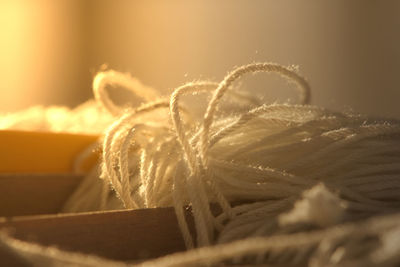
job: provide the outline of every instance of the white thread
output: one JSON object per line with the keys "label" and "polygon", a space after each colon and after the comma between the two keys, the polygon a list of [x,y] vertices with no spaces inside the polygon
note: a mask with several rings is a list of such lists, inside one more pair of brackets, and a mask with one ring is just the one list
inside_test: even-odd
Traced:
{"label": "white thread", "polygon": [[[278,265],[309,264],[313,266],[343,266],[347,265],[363,266],[365,260],[379,264],[399,263],[400,246],[387,233],[398,236],[398,215],[376,218],[361,224],[360,220],[390,212],[400,212],[400,123],[396,121],[387,122],[352,114],[343,114],[308,105],[311,92],[306,81],[290,68],[270,63],[255,63],[235,69],[221,83],[203,82],[189,83],[178,88],[172,93],[170,101],[164,100],[126,75],[111,71],[97,75],[93,84],[96,99],[111,113],[118,117],[106,132],[103,142],[101,177],[112,186],[126,208],[138,208],[174,206],[180,228],[187,248],[205,247],[143,263],[144,266],[177,266],[227,262]],[[301,105],[275,104],[262,106],[254,97],[232,91],[232,83],[245,74],[264,71],[277,73],[295,82],[302,92]],[[70,200],[72,211],[100,206],[104,208],[119,208],[116,198],[97,185],[89,188],[97,174],[93,172],[75,195],[75,201]],[[144,99],[152,102],[124,111],[112,102],[105,90],[108,83],[121,85],[140,96],[144,92]],[[180,99],[185,95],[211,92],[212,96],[203,119],[194,117]],[[248,108],[240,113],[219,104],[225,93]],[[185,216],[185,206],[190,206],[195,223],[197,241],[193,240]],[[211,203],[217,204],[222,210],[218,213],[212,212]],[[366,235],[375,237],[365,241]],[[355,258],[357,253],[366,257]],[[217,114],[217,108],[225,111]],[[86,198],[84,191],[91,192]],[[168,107],[171,114],[165,114]]]}
{"label": "white thread", "polygon": [[[314,189],[309,192],[319,192],[315,201],[312,197],[308,202],[300,202],[299,206],[307,205],[310,218],[314,218],[320,227],[338,223],[341,216],[333,216],[329,222],[322,215],[320,201],[326,201],[336,207],[329,196],[329,190],[339,191],[340,199],[346,199],[346,210],[357,210],[367,214],[375,214],[380,211],[393,211],[398,208],[400,199],[392,192],[398,192],[400,183],[395,174],[390,176],[390,170],[398,170],[396,151],[399,143],[400,126],[382,121],[370,121],[365,117],[328,111],[314,106],[277,104],[254,107],[254,101],[249,101],[249,111],[231,117],[227,116],[214,120],[215,114],[219,101],[235,80],[248,72],[271,71],[293,79],[302,90],[302,103],[307,104],[310,98],[309,87],[306,81],[288,68],[268,63],[257,63],[241,67],[232,72],[219,84],[204,82],[190,83],[175,89],[169,104],[172,123],[168,121],[159,122],[154,115],[144,125],[153,125],[146,130],[126,114],[107,133],[104,144],[104,161],[108,171],[102,175],[112,183],[117,193],[126,204],[129,200],[127,189],[134,185],[139,188],[131,194],[131,199],[143,199],[139,207],[174,205],[185,242],[189,249],[194,246],[183,212],[183,206],[190,203],[196,227],[197,246],[207,246],[217,242],[225,243],[251,236],[270,235],[285,230],[287,226],[278,224],[277,216],[288,210],[301,193],[322,180],[328,189],[320,191]],[[180,99],[183,95],[209,91],[215,90],[202,123],[183,121],[180,115]],[[242,206],[232,207],[232,201],[251,201],[257,205],[243,213],[239,212]],[[387,173],[385,168],[369,167],[372,172],[363,172],[364,166],[373,164],[376,156],[380,157],[379,165],[390,166]],[[295,210],[291,217],[294,225],[303,223],[306,215]],[[128,178],[128,158],[141,169]],[[218,216],[213,215],[209,207],[212,202],[219,203],[222,213]],[[137,143],[141,154],[128,153],[131,138]],[[272,262],[278,258],[258,255],[256,262]],[[128,133],[146,131],[146,138],[139,140]],[[121,175],[113,174],[112,163],[115,159]],[[368,176],[384,178],[383,184]],[[350,179],[365,179],[356,184]],[[168,147],[169,155],[161,150]],[[295,258],[299,259],[304,254],[299,253]],[[393,154],[390,158],[381,155]],[[124,187],[119,181],[125,181]],[[277,204],[276,209],[269,209]],[[219,237],[214,237],[216,231]]]}

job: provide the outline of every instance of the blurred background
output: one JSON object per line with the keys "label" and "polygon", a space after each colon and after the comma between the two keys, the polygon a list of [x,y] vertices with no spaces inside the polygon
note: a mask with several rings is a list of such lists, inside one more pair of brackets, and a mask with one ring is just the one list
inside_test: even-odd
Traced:
{"label": "blurred background", "polygon": [[[35,104],[75,106],[92,97],[91,80],[104,63],[110,68],[131,73],[145,84],[152,86],[167,94],[184,82],[201,79],[221,80],[233,67],[256,61],[269,61],[287,65],[299,65],[301,74],[307,77],[313,89],[312,103],[336,110],[350,110],[373,115],[400,118],[400,1],[339,0],[335,1],[268,1],[254,0],[188,1],[68,0],[0,0],[0,111],[15,111]],[[246,79],[242,85],[265,97],[265,101],[284,100],[295,95],[287,84],[275,76],[259,75]]]}

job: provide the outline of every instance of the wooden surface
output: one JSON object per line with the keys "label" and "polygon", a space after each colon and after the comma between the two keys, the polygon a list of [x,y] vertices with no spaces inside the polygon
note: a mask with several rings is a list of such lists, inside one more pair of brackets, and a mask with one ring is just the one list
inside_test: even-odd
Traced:
{"label": "wooden surface", "polygon": [[82,176],[76,175],[46,175],[32,174],[28,175],[16,174],[0,174],[0,217],[5,216],[13,216],[57,213],[73,191],[78,185],[82,179]]}
{"label": "wooden surface", "polygon": [[[41,174],[48,173],[69,173],[73,171],[73,165],[78,155],[98,140],[98,136],[94,135],[72,134],[64,133],[42,132],[16,131],[6,130],[0,130],[0,173],[37,173]],[[96,163],[99,150],[84,160],[81,167],[84,170],[88,170]]]}
{"label": "wooden surface", "polygon": [[117,260],[137,260],[157,257],[186,249],[184,245],[173,208],[150,209],[114,211],[56,215],[32,216],[0,219],[0,229],[5,230],[18,239],[34,242],[44,245],[56,246],[61,249],[76,252],[94,254],[104,257]]}
{"label": "wooden surface", "polygon": [[[81,136],[62,134],[13,132],[7,131],[0,131],[0,157],[2,164],[0,168],[0,231],[5,231],[15,238],[48,246],[55,246],[63,250],[96,255],[111,259],[124,261],[145,259],[157,257],[186,249],[184,245],[173,208],[165,208],[100,212],[65,214],[58,214],[65,202],[82,180],[82,176],[69,174],[74,159],[82,150],[96,140],[97,136]],[[17,259],[0,247],[0,266],[24,266],[23,262]],[[187,216],[191,229],[193,225],[191,216],[188,211]]]}
{"label": "wooden surface", "polygon": [[[98,212],[66,214],[57,214],[67,199],[82,179],[82,176],[70,175],[2,175],[0,177],[0,231],[6,231],[15,238],[48,246],[55,246],[64,250],[82,253],[94,254],[104,257],[121,261],[138,260],[157,257],[186,249],[184,245],[173,208],[165,208]],[[24,266],[5,251],[0,249],[0,266]],[[189,211],[187,215],[191,229],[193,227],[193,221]]]}

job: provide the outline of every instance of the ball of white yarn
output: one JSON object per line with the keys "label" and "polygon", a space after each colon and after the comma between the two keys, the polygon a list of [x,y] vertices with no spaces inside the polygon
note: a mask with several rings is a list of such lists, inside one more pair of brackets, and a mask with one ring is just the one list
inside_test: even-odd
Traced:
{"label": "ball of white yarn", "polygon": [[[361,116],[328,111],[314,106],[278,104],[249,107],[249,111],[233,116],[215,117],[219,101],[235,80],[248,72],[276,72],[294,81],[302,91],[303,105],[309,101],[310,95],[308,83],[292,70],[278,65],[266,63],[255,63],[237,69],[231,73],[219,84],[204,82],[187,84],[175,90],[169,100],[160,100],[143,105],[126,113],[110,127],[105,137],[103,148],[104,162],[102,177],[108,179],[127,208],[156,207],[174,205],[188,247],[194,246],[183,216],[184,205],[192,205],[197,231],[197,246],[204,246],[215,242],[214,231],[220,231],[228,221],[239,215],[239,207],[233,208],[231,202],[245,202],[274,203],[280,207],[266,213],[278,213],[289,208],[295,199],[305,190],[322,181],[329,188],[339,191],[341,196],[348,201],[349,208],[362,212],[394,209],[398,205],[400,198],[397,193],[398,179],[393,173],[399,170],[397,152],[399,125],[369,119]],[[183,94],[214,92],[202,121],[195,121],[181,118],[180,98]],[[213,216],[209,204],[213,202],[219,203],[223,211],[219,218]],[[167,113],[159,110],[169,107],[171,120],[162,117]],[[107,84],[102,80],[95,79],[96,84]],[[113,82],[119,81],[112,72]],[[143,114],[147,114],[146,121],[142,118]],[[107,75],[102,74],[102,79],[107,79]],[[190,113],[190,109],[186,107],[185,112]]]}
{"label": "ball of white yarn", "polygon": [[[399,182],[400,164],[400,124],[395,121],[377,120],[355,114],[340,113],[309,105],[310,90],[307,82],[293,70],[276,64],[264,63],[256,63],[236,68],[220,83],[202,82],[190,83],[176,89],[169,99],[155,97],[151,90],[151,101],[137,108],[122,110],[111,102],[104,90],[108,83],[120,84],[140,95],[140,88],[129,88],[139,85],[130,81],[129,76],[111,71],[102,73],[95,78],[94,87],[97,100],[119,118],[110,126],[104,137],[101,177],[110,183],[126,208],[141,208],[174,206],[183,237],[188,248],[207,246],[218,243],[225,243],[256,236],[269,236],[329,227],[342,222],[357,220],[388,212],[398,211],[400,206]],[[302,92],[300,105],[278,104],[258,104],[251,96],[232,91],[232,83],[243,75],[251,72],[275,72],[293,81]],[[252,262],[284,264],[307,260],[311,248],[296,247],[295,251],[261,254]],[[191,108],[183,104],[181,98],[184,94],[213,93],[203,119],[191,115]],[[195,243],[185,220],[184,208],[190,206],[194,217],[197,239]],[[219,104],[225,93],[241,105],[240,111],[227,109]],[[118,203],[106,187],[101,202],[102,208],[115,208]],[[222,211],[217,213],[211,209],[211,203],[217,203]],[[98,189],[92,189],[93,196],[99,196]],[[247,255],[244,248],[241,255]]]}

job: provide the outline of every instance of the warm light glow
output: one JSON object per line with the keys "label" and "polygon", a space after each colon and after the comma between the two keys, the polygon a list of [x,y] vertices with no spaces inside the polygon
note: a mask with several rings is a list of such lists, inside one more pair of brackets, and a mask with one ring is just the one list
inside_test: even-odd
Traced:
{"label": "warm light glow", "polygon": [[80,71],[79,64],[75,61],[78,56],[74,56],[80,48],[80,37],[74,34],[80,35],[79,27],[81,22],[75,18],[78,16],[78,2],[72,1],[62,1],[40,0],[33,1],[19,0],[1,0],[0,5],[0,111],[15,111],[36,104],[50,104],[45,100],[53,94],[62,95],[69,94],[61,85],[66,84],[64,79],[69,79],[72,71]]}
{"label": "warm light glow", "polygon": [[23,83],[24,79],[22,77],[26,71],[25,67],[28,62],[30,55],[29,51],[31,47],[26,45],[29,29],[27,22],[29,19],[26,5],[20,1],[0,1],[0,56],[1,60],[0,67],[1,78],[0,99],[2,108],[7,110],[13,107],[15,102],[19,102],[24,101],[24,93],[21,89],[27,85]]}

